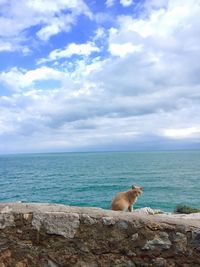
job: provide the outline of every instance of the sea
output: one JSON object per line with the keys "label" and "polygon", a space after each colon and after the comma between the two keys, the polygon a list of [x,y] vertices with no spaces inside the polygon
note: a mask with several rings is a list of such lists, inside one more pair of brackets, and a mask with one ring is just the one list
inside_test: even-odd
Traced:
{"label": "sea", "polygon": [[116,152],[62,153],[34,154],[4,155],[0,155],[0,202],[15,202],[13,201],[29,202],[56,203],[77,206],[97,207],[110,209],[112,199],[118,192],[129,190],[132,185],[138,185],[144,187],[143,193],[139,198],[134,208],[150,207],[154,209],[160,209],[164,211],[174,211],[177,205],[188,205],[194,207],[200,208],[200,151],[161,151],[149,152]]}

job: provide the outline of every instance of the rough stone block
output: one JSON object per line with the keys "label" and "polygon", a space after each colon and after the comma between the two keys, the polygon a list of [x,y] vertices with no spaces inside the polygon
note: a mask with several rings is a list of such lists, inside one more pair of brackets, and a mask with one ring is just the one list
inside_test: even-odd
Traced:
{"label": "rough stone block", "polygon": [[32,223],[33,227],[39,230],[42,228],[48,233],[50,234],[54,234],[63,236],[67,238],[73,238],[75,235],[76,231],[79,227],[80,226],[79,215],[76,213],[65,213],[59,212],[61,213],[57,213],[53,212],[55,213],[39,213],[33,214],[33,218]]}

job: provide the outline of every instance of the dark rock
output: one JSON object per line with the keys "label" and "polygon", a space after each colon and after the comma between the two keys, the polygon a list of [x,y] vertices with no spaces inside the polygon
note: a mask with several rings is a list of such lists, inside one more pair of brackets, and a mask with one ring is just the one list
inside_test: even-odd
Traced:
{"label": "dark rock", "polygon": [[199,251],[200,251],[200,229],[196,229],[198,230],[194,230],[192,233],[192,242],[195,248]]}

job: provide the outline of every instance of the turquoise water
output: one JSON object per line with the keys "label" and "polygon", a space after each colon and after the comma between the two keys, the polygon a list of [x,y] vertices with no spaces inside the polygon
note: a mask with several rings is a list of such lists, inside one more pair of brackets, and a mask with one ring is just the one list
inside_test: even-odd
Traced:
{"label": "turquoise water", "polygon": [[42,154],[14,155],[0,156],[0,202],[14,201],[33,202],[44,202],[59,203],[82,206],[92,206],[106,208],[110,208],[111,199],[117,192],[126,190],[133,184],[140,185],[145,188],[143,195],[139,198],[135,208],[147,206],[162,209],[168,211],[173,211],[177,204],[183,203],[196,207],[200,207],[200,151],[181,151],[177,152],[116,152],[94,153],[64,153]]}

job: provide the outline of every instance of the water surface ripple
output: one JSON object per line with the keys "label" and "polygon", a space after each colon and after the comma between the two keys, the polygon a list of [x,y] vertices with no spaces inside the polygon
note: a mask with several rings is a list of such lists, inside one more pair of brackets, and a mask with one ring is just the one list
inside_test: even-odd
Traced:
{"label": "water surface ripple", "polygon": [[200,207],[200,151],[179,151],[177,152],[122,152],[88,153],[62,153],[42,154],[12,155],[0,156],[0,201],[47,202],[83,206],[92,206],[106,208],[110,208],[111,199],[117,192],[126,190],[133,184],[143,185],[145,189],[144,193],[138,200],[136,207],[148,206],[161,209],[168,211],[172,211],[180,203],[191,205],[195,207]]}

